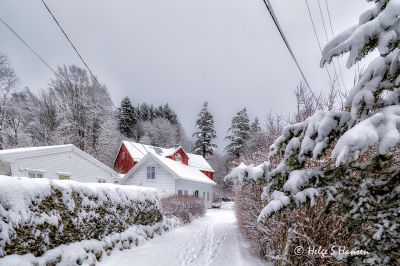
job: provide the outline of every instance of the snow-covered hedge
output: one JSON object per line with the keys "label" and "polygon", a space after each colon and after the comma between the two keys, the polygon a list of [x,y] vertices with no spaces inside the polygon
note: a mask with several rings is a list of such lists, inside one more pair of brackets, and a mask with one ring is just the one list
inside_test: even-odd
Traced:
{"label": "snow-covered hedge", "polygon": [[176,218],[165,218],[160,222],[156,223],[153,225],[133,225],[126,230],[120,233],[114,233],[105,237],[100,240],[85,240],[65,245],[62,245],[47,251],[41,257],[36,257],[31,253],[23,255],[8,255],[0,259],[0,265],[11,266],[33,265],[34,266],[50,266],[95,265],[97,261],[101,261],[102,257],[111,253],[113,249],[123,250],[136,246],[141,245],[143,242],[172,229],[180,224]]}
{"label": "snow-covered hedge", "polygon": [[[111,184],[81,183],[73,181],[66,181],[0,176],[0,258],[7,255],[14,254],[20,255],[30,253],[35,256],[41,256],[47,251],[61,245],[66,245],[76,242],[83,241],[83,247],[87,247],[84,240],[90,240],[88,247],[106,248],[115,246],[112,239],[117,240],[137,241],[134,235],[144,231],[144,237],[153,235],[154,230],[160,231],[168,229],[160,211],[160,204],[155,190],[129,186],[123,186]],[[135,234],[128,232],[136,229]],[[123,238],[123,234],[132,236]]]}

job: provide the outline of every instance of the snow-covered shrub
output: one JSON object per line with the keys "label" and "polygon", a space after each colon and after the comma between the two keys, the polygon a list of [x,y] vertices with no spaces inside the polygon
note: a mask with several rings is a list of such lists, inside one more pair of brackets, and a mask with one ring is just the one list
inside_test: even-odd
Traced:
{"label": "snow-covered shrub", "polygon": [[161,198],[161,202],[163,214],[167,216],[174,216],[178,218],[183,224],[189,223],[195,218],[205,215],[205,208],[203,200],[201,198],[197,198],[193,196],[188,196],[186,195],[182,196],[176,195],[172,195],[167,197]]}
{"label": "snow-covered shrub", "polygon": [[[304,121],[285,127],[282,134],[270,148],[268,162],[258,166],[240,166],[231,173],[240,180],[266,183],[261,197],[267,202],[258,217],[258,221],[265,224],[281,216],[288,210],[296,211],[303,208],[318,212],[318,203],[323,202],[323,211],[344,218],[343,225],[351,242],[348,248],[354,250],[366,250],[368,254],[361,256],[336,257],[336,259],[359,265],[373,264],[382,265],[400,265],[398,249],[400,242],[400,220],[399,216],[400,196],[400,150],[400,88],[400,50],[397,46],[400,42],[400,0],[375,0],[375,7],[361,15],[359,24],[340,34],[327,44],[324,50],[321,65],[331,61],[333,57],[349,52],[348,67],[352,65],[377,48],[379,55],[366,69],[347,97],[344,111],[317,111],[310,117]],[[288,235],[295,229],[290,226],[284,234]],[[326,237],[331,237],[334,241],[336,236],[327,233]],[[284,255],[287,249],[281,249],[280,254]]]}
{"label": "snow-covered shrub", "polygon": [[133,225],[151,226],[163,221],[159,201],[155,190],[129,186],[122,186],[113,184],[81,183],[72,181],[24,178],[4,176],[0,176],[0,257],[12,254],[22,254],[31,253],[36,256],[40,256],[48,250],[58,246],[91,239],[100,240],[111,234],[123,232]]}
{"label": "snow-covered shrub", "polygon": [[117,250],[129,249],[135,246],[141,245],[145,241],[149,240],[180,225],[179,221],[175,218],[165,218],[160,222],[150,225],[134,225],[120,233],[114,233],[105,237],[100,240],[91,239],[60,246],[50,250],[47,250],[41,257],[36,257],[31,253],[20,255],[14,254],[0,258],[0,265],[11,266],[21,266],[25,265],[42,266],[50,266],[95,265],[97,261],[101,261],[104,256],[110,255],[113,250]]}

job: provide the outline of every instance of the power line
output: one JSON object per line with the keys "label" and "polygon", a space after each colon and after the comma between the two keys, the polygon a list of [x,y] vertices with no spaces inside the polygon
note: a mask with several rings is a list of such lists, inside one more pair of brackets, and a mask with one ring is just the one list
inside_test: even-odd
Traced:
{"label": "power line", "polygon": [[[326,8],[327,9],[328,19],[330,26],[332,37],[334,37],[335,36],[332,24],[332,21],[329,7],[328,2],[329,1],[325,0]],[[338,64],[341,77],[342,82],[345,89],[346,91],[346,85],[344,81],[342,70],[342,68],[339,60],[336,56],[336,59]]]}
{"label": "power line", "polygon": [[42,2],[51,16],[62,32],[65,37],[68,41],[78,56],[88,70],[91,75],[97,84],[103,92],[115,109],[117,110],[117,108],[114,104],[108,93],[106,92],[104,88],[99,82],[96,77],[91,70],[88,65],[83,58],[64,30],[47,5],[44,1],[45,0],[42,0]]}
{"label": "power line", "polygon": [[5,25],[7,29],[15,35],[29,50],[47,66],[55,75],[59,76],[57,72],[49,65],[43,57],[38,54],[38,52],[31,47],[16,31],[8,24],[1,18],[0,17],[0,21],[1,21],[3,25]]}
{"label": "power line", "polygon": [[322,106],[312,90],[307,79],[304,74],[288,42],[286,37],[285,36],[281,27],[270,3],[269,0],[263,0],[264,3],[272,18],[274,23],[280,34],[291,56],[302,76],[311,94],[316,101],[318,105],[322,108]]}
{"label": "power line", "polygon": [[[308,13],[313,29],[314,35],[316,39],[317,43],[321,53],[322,55],[322,46],[321,44],[317,33],[316,28],[311,12],[309,5],[307,1],[306,2]],[[330,73],[328,68],[326,64],[324,67],[327,73],[329,80],[331,84],[334,84]]]}
{"label": "power line", "polygon": [[[320,0],[318,0],[318,5],[321,18],[323,25],[324,32],[325,34],[326,40],[328,43],[329,39],[328,34],[326,28],[325,21],[322,10],[320,2]],[[332,65],[334,70],[335,75],[335,79],[338,81],[339,89],[342,90],[338,75],[336,69],[336,68],[334,61]]]}
{"label": "power line", "polygon": [[[107,92],[104,88],[99,82],[96,76],[95,76],[90,68],[79,52],[78,50],[71,40],[58,21],[50,9],[47,5],[44,0],[41,1],[59,28],[60,29],[67,40],[87,69],[97,84],[104,94],[108,99],[116,111],[118,111],[118,109],[114,104],[112,100]],[[134,132],[131,126],[130,126],[123,120],[124,121],[126,126],[130,129],[131,133],[135,133]]]}

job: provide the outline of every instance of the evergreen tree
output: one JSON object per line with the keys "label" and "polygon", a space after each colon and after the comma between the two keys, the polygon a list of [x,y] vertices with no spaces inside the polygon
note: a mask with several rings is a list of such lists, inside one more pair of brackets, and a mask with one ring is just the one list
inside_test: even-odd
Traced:
{"label": "evergreen tree", "polygon": [[256,116],[254,120],[251,124],[249,132],[249,136],[245,146],[244,151],[241,155],[242,155],[241,162],[244,158],[243,157],[244,154],[247,155],[246,157],[251,154],[254,158],[254,153],[258,153],[255,151],[265,151],[266,145],[265,132],[263,132],[259,123],[259,120]]}
{"label": "evergreen tree", "polygon": [[136,139],[137,137],[136,131],[135,131],[134,127],[137,121],[137,119],[135,116],[135,110],[129,98],[128,97],[124,97],[121,102],[121,106],[118,110],[119,128],[120,132],[125,136],[132,139]]}
{"label": "evergreen tree", "polygon": [[196,138],[195,143],[192,149],[193,153],[199,154],[205,157],[208,155],[213,155],[215,150],[217,146],[213,141],[216,137],[216,133],[214,129],[214,120],[212,114],[208,110],[208,102],[204,103],[204,104],[202,109],[198,116],[196,123],[196,125],[199,130],[192,135]]}
{"label": "evergreen tree", "polygon": [[250,123],[246,108],[244,108],[235,115],[232,120],[231,125],[228,131],[230,134],[226,138],[229,142],[225,149],[229,157],[234,158],[239,158],[245,147],[250,135]]}
{"label": "evergreen tree", "polygon": [[255,117],[254,121],[251,123],[250,128],[250,135],[253,136],[260,134],[261,132],[262,131],[260,126],[258,117]]}
{"label": "evergreen tree", "polygon": [[168,120],[171,124],[176,126],[179,125],[179,122],[177,114],[175,112],[168,104],[162,105],[160,105],[155,111],[155,117],[164,118]]}
{"label": "evergreen tree", "polygon": [[[349,247],[353,250],[365,250],[369,253],[361,256],[342,256],[348,265],[400,265],[399,247],[400,243],[400,167],[400,88],[400,48],[399,19],[400,15],[399,0],[375,0],[375,7],[361,15],[358,24],[338,35],[325,46],[321,66],[330,62],[335,57],[350,52],[346,66],[350,67],[370,53],[377,50],[377,57],[368,67],[347,96],[345,110],[341,111],[318,111],[306,120],[286,127],[271,147],[268,161],[256,167],[242,165],[234,170],[231,176],[236,177],[244,182],[258,182],[266,184],[262,196],[267,203],[258,217],[259,222],[282,219],[285,208],[319,208],[317,202],[325,203],[324,213],[340,216],[345,226],[340,229],[351,243]],[[302,232],[304,227],[300,222],[290,221],[290,229],[285,232],[284,246],[278,247],[281,251],[274,253],[275,257],[287,256],[294,253],[294,247],[302,243],[313,243],[309,235],[304,238],[294,232]],[[300,256],[292,256],[290,263],[295,265]],[[323,237],[332,237],[332,232],[328,231]],[[337,243],[335,237],[331,243]]]}

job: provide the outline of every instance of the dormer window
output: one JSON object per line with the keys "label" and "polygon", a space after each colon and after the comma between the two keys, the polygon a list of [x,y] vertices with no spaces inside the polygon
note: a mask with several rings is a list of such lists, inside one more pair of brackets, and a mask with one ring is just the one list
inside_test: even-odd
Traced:
{"label": "dormer window", "polygon": [[176,154],[175,157],[175,161],[183,163],[182,162],[182,156],[180,154]]}

